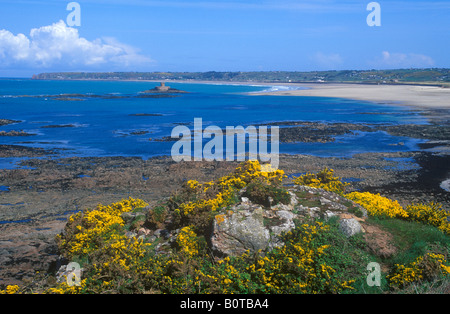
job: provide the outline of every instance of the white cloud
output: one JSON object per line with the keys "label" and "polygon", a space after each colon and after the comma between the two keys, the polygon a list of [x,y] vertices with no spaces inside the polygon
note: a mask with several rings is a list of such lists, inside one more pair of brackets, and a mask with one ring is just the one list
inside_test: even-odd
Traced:
{"label": "white cloud", "polygon": [[430,57],[425,55],[412,53],[392,53],[387,51],[383,51],[382,56],[375,61],[374,65],[379,68],[418,68],[431,67],[435,64],[434,60]]}
{"label": "white cloud", "polygon": [[333,70],[337,69],[343,64],[343,60],[341,56],[339,54],[335,53],[325,54],[321,52],[317,52],[311,59],[315,62],[317,66],[324,70]]}
{"label": "white cloud", "polygon": [[28,37],[23,34],[14,35],[8,30],[0,30],[0,66],[4,67],[17,66],[25,66],[35,68],[39,68],[62,67],[66,70],[72,68],[95,68],[99,66],[106,65],[113,68],[121,68],[126,69],[131,66],[149,65],[153,62],[150,58],[139,54],[138,50],[130,46],[123,44],[112,38],[97,39],[90,41],[80,36],[76,28],[68,27],[63,20],[51,25],[32,29]]}

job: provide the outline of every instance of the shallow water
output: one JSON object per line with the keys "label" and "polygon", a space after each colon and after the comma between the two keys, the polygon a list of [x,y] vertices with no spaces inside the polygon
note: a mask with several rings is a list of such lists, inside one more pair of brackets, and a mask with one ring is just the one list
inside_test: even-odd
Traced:
{"label": "shallow water", "polygon": [[[0,144],[11,144],[57,150],[61,156],[139,156],[145,158],[163,155],[169,155],[174,142],[158,141],[164,137],[168,137],[176,125],[185,125],[192,129],[194,118],[203,118],[203,128],[213,125],[223,128],[227,126],[244,126],[284,121],[303,121],[384,124],[427,123],[423,117],[405,107],[386,106],[367,102],[321,97],[296,97],[250,96],[245,93],[285,88],[281,86],[260,86],[168,83],[171,87],[190,92],[169,98],[138,98],[139,92],[152,88],[159,84],[146,82],[62,81],[4,80],[0,81],[0,119],[20,120],[24,122],[0,127],[0,131],[21,130],[35,135],[23,137],[0,136]],[[383,132],[357,132],[356,134],[336,137],[336,141],[331,143],[298,143],[280,144],[280,153],[303,154],[344,157],[363,152],[391,152],[416,150],[419,140],[402,137],[395,137]],[[14,167],[17,159],[0,159],[0,168]],[[76,94],[77,101],[69,100],[58,100],[58,95]],[[108,98],[112,95],[119,98]],[[401,141],[405,145],[397,145]]]}

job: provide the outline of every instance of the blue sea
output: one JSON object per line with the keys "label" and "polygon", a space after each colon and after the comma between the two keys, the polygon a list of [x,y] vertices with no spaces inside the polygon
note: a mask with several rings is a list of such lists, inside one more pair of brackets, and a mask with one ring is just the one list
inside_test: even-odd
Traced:
{"label": "blue sea", "polygon": [[[286,121],[344,122],[353,123],[387,124],[426,123],[426,119],[405,106],[398,107],[353,100],[316,97],[295,97],[255,96],[258,92],[294,88],[289,86],[232,85],[185,83],[166,83],[172,87],[189,93],[167,98],[140,98],[140,92],[160,85],[154,82],[108,81],[45,81],[25,79],[0,79],[0,119],[18,120],[22,122],[0,127],[0,131],[22,130],[35,136],[0,136],[0,144],[18,145],[56,150],[59,157],[83,156],[137,156],[146,159],[156,156],[169,155],[174,142],[157,141],[171,135],[173,128],[181,124],[193,129],[194,118],[202,118],[204,127],[212,125],[222,128],[229,126],[245,126]],[[384,132],[356,132],[350,135],[338,136],[333,143],[280,143],[280,153],[344,157],[363,152],[389,152],[417,150],[419,140],[392,136]],[[12,167],[19,160],[12,158],[0,158],[0,168]],[[73,100],[66,100],[70,93]],[[401,141],[405,145],[395,145]]]}

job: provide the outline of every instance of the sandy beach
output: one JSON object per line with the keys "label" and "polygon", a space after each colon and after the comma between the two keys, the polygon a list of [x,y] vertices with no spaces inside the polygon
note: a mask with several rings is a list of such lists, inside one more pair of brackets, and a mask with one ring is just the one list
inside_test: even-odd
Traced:
{"label": "sandy beach", "polygon": [[307,89],[270,92],[266,93],[260,93],[257,95],[290,96],[303,96],[343,98],[375,102],[384,104],[403,105],[431,109],[446,109],[450,108],[450,89],[441,87],[431,86],[397,85],[377,85],[355,84],[335,84],[306,83],[302,84],[290,84],[293,86],[299,86],[309,88]]}

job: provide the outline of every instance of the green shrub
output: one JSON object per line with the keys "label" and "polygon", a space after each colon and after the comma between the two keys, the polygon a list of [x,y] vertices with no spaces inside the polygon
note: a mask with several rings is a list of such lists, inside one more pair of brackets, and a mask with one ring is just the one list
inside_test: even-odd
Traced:
{"label": "green shrub", "polygon": [[281,187],[274,186],[266,181],[259,178],[257,178],[247,185],[246,189],[243,196],[248,197],[251,202],[262,205],[266,207],[270,207],[276,205],[280,203],[285,204],[289,204],[291,199],[290,195],[287,190]]}

